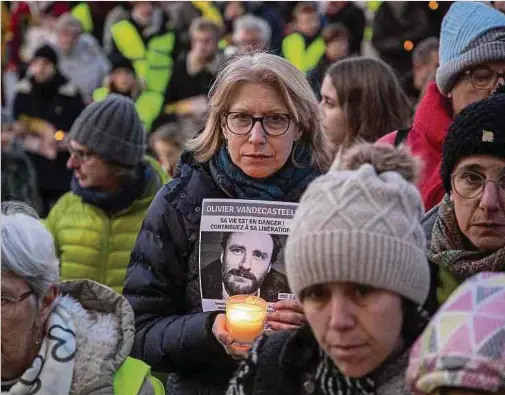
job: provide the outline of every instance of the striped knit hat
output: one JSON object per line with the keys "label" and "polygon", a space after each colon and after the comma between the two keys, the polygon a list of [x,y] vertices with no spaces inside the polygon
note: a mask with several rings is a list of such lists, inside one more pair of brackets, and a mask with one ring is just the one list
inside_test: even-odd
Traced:
{"label": "striped knit hat", "polygon": [[406,380],[407,386],[413,394],[430,394],[443,387],[469,389],[494,392],[505,388],[505,273],[481,273],[464,282],[451,296],[435,316],[411,350],[410,359]]}

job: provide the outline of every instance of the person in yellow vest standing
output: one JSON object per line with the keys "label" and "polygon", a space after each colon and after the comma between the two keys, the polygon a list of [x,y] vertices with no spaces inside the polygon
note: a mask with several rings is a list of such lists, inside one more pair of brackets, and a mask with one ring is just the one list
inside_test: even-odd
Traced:
{"label": "person in yellow vest standing", "polygon": [[85,1],[79,2],[72,3],[72,7],[71,12],[72,16],[81,22],[83,32],[91,34],[97,39],[101,46],[103,46],[104,30],[106,27],[106,21],[107,17],[112,10],[117,7],[118,2],[106,1]]}
{"label": "person in yellow vest standing", "polygon": [[163,105],[163,95],[172,77],[173,64],[178,51],[178,47],[175,32],[168,26],[162,23],[153,23],[154,6],[150,1],[139,1],[133,3],[129,17],[114,24],[111,29],[113,45],[111,57],[119,53],[132,62],[137,77],[145,81],[146,89],[137,100],[137,107],[141,119],[146,129],[150,130],[152,123],[160,113]]}
{"label": "person in yellow vest standing", "polygon": [[301,71],[307,73],[315,68],[325,53],[326,46],[324,41],[320,34],[321,26],[321,19],[316,5],[311,2],[301,2],[293,9],[294,27],[294,32],[286,36],[282,42],[282,56],[288,60]]}
{"label": "person in yellow vest standing", "polygon": [[122,95],[110,93],[105,100],[91,104],[83,110],[70,129],[69,140],[70,157],[66,166],[73,171],[71,191],[61,197],[51,210],[45,223],[53,235],[61,265],[61,280],[91,279],[110,287],[117,292],[121,292],[131,251],[148,207],[158,191],[168,180],[168,176],[154,158],[146,156],[146,133],[135,109],[133,101]]}

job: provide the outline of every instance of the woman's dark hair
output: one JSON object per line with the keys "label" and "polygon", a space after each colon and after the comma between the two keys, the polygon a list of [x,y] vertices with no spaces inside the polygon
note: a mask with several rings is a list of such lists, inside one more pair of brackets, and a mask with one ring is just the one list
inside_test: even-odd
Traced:
{"label": "woman's dark hair", "polygon": [[363,57],[351,57],[336,62],[328,69],[327,73],[337,94],[338,103],[346,117],[349,128],[343,143],[345,149],[357,141],[362,140],[373,143],[383,136],[395,130],[410,126],[413,110],[409,100],[390,66],[378,59]]}

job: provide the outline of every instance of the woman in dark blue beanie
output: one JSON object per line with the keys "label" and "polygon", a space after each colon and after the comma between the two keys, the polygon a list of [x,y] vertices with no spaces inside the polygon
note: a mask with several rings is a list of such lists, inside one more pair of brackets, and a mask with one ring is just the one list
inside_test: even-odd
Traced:
{"label": "woman in dark blue beanie", "polygon": [[431,263],[437,271],[436,296],[439,303],[443,303],[458,285],[470,277],[482,271],[505,271],[505,117],[505,86],[501,85],[489,98],[470,105],[458,115],[449,130],[444,143],[441,167],[441,176],[446,194],[440,205],[427,214],[424,223],[430,243],[428,256]]}

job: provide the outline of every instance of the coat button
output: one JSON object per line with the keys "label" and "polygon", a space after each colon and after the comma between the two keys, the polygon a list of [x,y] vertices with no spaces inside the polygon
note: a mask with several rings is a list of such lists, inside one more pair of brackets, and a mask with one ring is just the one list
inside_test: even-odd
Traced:
{"label": "coat button", "polygon": [[183,199],[187,196],[186,195],[185,193],[181,193],[180,196],[181,199]]}
{"label": "coat button", "polygon": [[308,380],[303,383],[303,385],[304,389],[307,394],[314,394],[315,390],[315,384],[313,380]]}
{"label": "coat button", "polygon": [[200,212],[201,208],[200,210],[200,207],[196,207],[195,210],[195,212]]}

